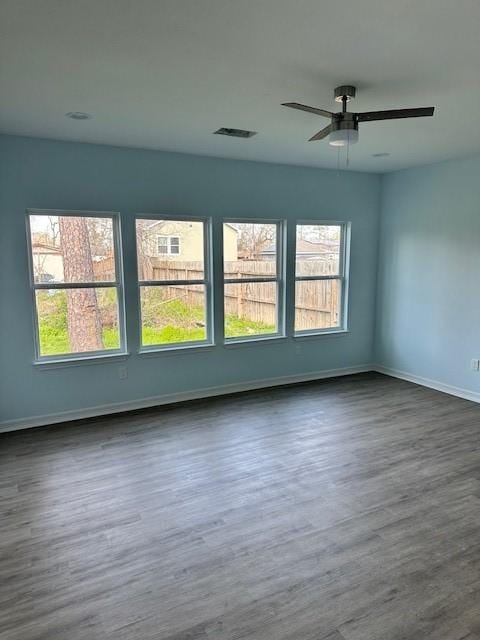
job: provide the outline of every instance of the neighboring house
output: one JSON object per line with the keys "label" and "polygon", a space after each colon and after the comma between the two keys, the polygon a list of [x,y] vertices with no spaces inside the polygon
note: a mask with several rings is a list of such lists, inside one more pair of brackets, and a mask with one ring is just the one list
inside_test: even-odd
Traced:
{"label": "neighboring house", "polygon": [[[328,240],[328,239],[316,242],[301,239],[296,242],[296,252],[297,258],[304,260],[309,260],[322,258],[327,261],[337,258],[339,251],[338,240]],[[276,254],[276,248],[274,244],[270,244],[263,249],[259,254],[257,259],[266,260],[273,260]]]}
{"label": "neighboring house", "polygon": [[224,224],[223,247],[224,257],[224,261],[236,261],[239,259],[238,252],[238,231],[232,224],[227,223]]}
{"label": "neighboring house", "polygon": [[[203,244],[202,227],[199,223],[193,222],[189,224],[184,221],[179,222],[173,221],[160,221],[151,222],[145,229],[148,239],[146,246],[146,253],[151,257],[167,258],[172,260],[185,261],[201,261],[203,257]],[[232,261],[237,260],[238,231],[231,224],[225,224],[224,229],[224,252],[225,260]]]}
{"label": "neighboring house", "polygon": [[34,273],[37,281],[45,283],[52,282],[62,282],[64,277],[63,264],[63,255],[61,249],[54,245],[45,242],[35,241],[32,244],[32,253]]}
{"label": "neighboring house", "polygon": [[[59,246],[46,242],[34,240],[32,243],[32,251],[33,267],[36,281],[41,283],[58,282],[64,282],[63,253]],[[113,258],[110,256],[93,256],[92,258],[95,280],[111,279],[114,272]]]}

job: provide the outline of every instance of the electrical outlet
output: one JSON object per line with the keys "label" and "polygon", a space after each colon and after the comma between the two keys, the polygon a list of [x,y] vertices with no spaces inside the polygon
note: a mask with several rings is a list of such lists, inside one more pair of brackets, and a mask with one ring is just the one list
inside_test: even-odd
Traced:
{"label": "electrical outlet", "polygon": [[476,372],[480,371],[480,360],[478,359],[472,359],[471,362],[471,370]]}
{"label": "electrical outlet", "polygon": [[127,379],[128,375],[128,373],[127,366],[123,365],[118,367],[118,376],[120,380],[122,380]]}

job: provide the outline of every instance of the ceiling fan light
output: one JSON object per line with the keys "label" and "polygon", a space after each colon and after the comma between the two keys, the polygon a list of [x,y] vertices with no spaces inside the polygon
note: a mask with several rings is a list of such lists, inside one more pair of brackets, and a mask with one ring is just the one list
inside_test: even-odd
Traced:
{"label": "ceiling fan light", "polygon": [[339,129],[332,131],[329,135],[329,145],[336,147],[343,147],[349,145],[354,144],[358,142],[359,136],[358,129],[352,129]]}

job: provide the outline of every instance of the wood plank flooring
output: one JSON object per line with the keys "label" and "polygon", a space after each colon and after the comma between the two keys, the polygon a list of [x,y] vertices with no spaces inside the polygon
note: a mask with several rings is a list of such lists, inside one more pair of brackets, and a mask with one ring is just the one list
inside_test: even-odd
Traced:
{"label": "wood plank flooring", "polygon": [[376,374],[364,374],[352,377],[243,394],[0,436],[0,640],[480,640],[480,405]]}

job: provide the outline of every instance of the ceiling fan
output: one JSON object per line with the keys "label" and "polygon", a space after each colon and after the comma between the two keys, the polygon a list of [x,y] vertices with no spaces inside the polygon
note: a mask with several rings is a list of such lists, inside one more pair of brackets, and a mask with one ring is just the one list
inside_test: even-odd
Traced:
{"label": "ceiling fan", "polygon": [[365,122],[394,119],[431,116],[434,112],[434,107],[416,108],[409,108],[390,110],[355,113],[347,111],[347,104],[356,94],[356,86],[344,85],[336,88],[334,92],[335,102],[342,102],[342,111],[335,113],[322,109],[301,104],[296,102],[282,103],[282,105],[331,119],[331,124],[312,136],[309,141],[321,140],[329,136],[329,145],[341,147],[356,143],[359,137],[358,128],[360,122]]}

